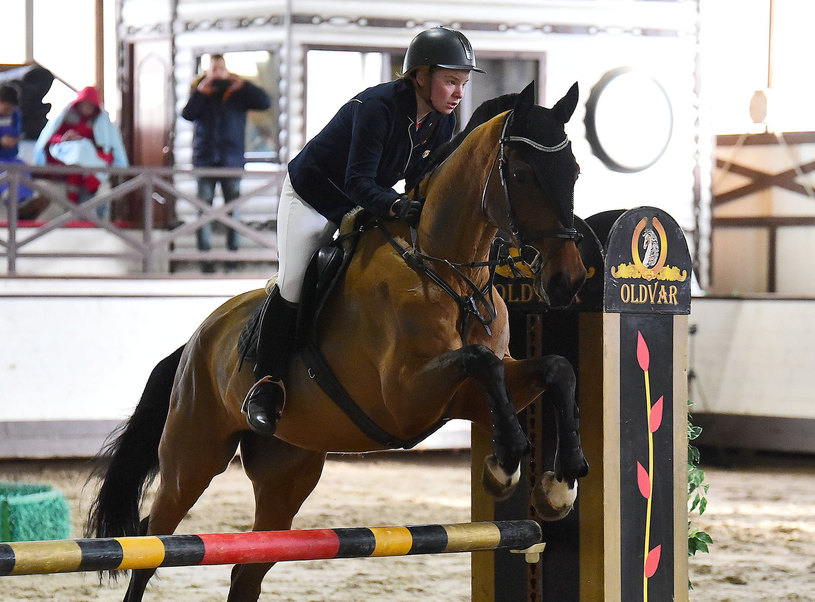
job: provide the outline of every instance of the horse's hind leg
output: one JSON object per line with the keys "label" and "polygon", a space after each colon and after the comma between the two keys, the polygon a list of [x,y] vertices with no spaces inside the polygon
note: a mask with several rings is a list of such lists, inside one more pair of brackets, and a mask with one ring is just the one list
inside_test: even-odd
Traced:
{"label": "horse's hind leg", "polygon": [[[173,409],[168,417],[159,450],[160,467],[160,479],[148,520],[143,522],[144,534],[159,535],[172,533],[215,476],[225,470],[234,456],[241,433],[226,434],[219,430],[214,418],[192,415],[190,407],[196,404],[189,397],[190,401],[187,411]],[[148,581],[156,569],[134,569],[124,602],[137,602],[141,600]]]}
{"label": "horse's hind leg", "polygon": [[[254,530],[285,530],[290,528],[293,518],[302,504],[317,484],[325,461],[325,453],[297,448],[279,440],[259,436],[253,433],[246,433],[241,442],[241,457],[246,473],[253,482],[256,504]],[[273,563],[260,563],[234,566],[228,600],[240,602],[257,600],[261,591],[261,582]]]}

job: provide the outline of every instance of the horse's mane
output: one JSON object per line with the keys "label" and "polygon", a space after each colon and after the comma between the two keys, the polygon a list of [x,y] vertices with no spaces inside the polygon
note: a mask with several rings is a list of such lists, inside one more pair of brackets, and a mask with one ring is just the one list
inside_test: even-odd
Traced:
{"label": "horse's mane", "polygon": [[473,113],[464,129],[457,134],[449,141],[437,148],[429,157],[427,168],[418,178],[406,182],[406,190],[411,190],[416,186],[428,175],[434,170],[458,148],[467,136],[477,127],[503,112],[512,109],[519,93],[510,93],[493,98],[483,102]]}

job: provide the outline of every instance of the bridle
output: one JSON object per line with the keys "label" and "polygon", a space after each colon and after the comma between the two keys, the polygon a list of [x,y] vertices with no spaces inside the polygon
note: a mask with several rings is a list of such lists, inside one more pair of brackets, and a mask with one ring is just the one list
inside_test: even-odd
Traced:
{"label": "bridle", "polygon": [[[460,333],[463,344],[467,345],[467,335],[470,318],[475,318],[484,328],[487,334],[491,334],[489,326],[497,314],[492,294],[495,272],[498,267],[506,266],[518,277],[525,277],[515,264],[524,262],[536,277],[560,248],[556,249],[544,260],[539,251],[526,241],[544,238],[558,238],[564,243],[570,240],[577,244],[584,236],[573,227],[528,231],[521,227],[512,201],[506,176],[508,162],[504,149],[507,143],[524,143],[541,152],[553,153],[566,149],[569,142],[568,137],[555,146],[546,146],[522,136],[507,136],[506,132],[514,111],[510,111],[504,122],[499,140],[499,151],[487,177],[482,194],[481,209],[486,221],[500,230],[501,226],[494,223],[487,210],[486,197],[491,175],[497,162],[501,186],[504,194],[506,218],[509,230],[520,252],[520,257],[512,257],[509,252],[510,243],[497,237],[493,242],[489,261],[459,263],[425,254],[417,248],[417,228],[410,226],[411,246],[403,246],[392,236],[382,220],[378,220],[378,227],[407,264],[415,270],[424,274],[456,301],[459,306],[462,323]],[[439,273],[431,267],[431,263],[440,263],[453,270],[471,291],[469,295],[461,295],[447,283]],[[479,288],[460,268],[489,267],[489,277],[483,288]]]}
{"label": "bridle", "polygon": [[490,217],[487,205],[487,192],[491,175],[497,162],[500,182],[504,195],[505,206],[504,210],[509,232],[516,242],[522,259],[528,265],[534,276],[538,274],[553,255],[554,252],[544,260],[538,250],[527,241],[545,238],[555,238],[560,239],[564,242],[571,240],[578,244],[583,236],[573,227],[563,227],[552,229],[527,231],[521,227],[511,198],[507,175],[509,162],[505,150],[506,143],[523,143],[540,152],[555,153],[567,148],[569,141],[567,135],[559,144],[552,146],[547,146],[522,136],[507,136],[508,127],[514,115],[514,109],[505,118],[499,140],[499,149],[492,167],[488,174],[482,194],[481,211],[487,221],[497,228],[502,229]]}

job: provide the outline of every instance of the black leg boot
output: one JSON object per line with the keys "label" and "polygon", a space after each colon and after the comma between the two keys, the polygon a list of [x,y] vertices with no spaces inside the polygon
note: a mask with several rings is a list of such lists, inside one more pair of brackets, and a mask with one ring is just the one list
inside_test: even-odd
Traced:
{"label": "black leg boot", "polygon": [[246,415],[248,425],[254,432],[265,435],[274,435],[277,422],[283,410],[286,394],[282,377],[288,365],[289,356],[294,343],[298,305],[287,302],[280,295],[279,291],[276,287],[266,300],[259,323],[259,334],[257,350],[257,362],[254,369],[254,374],[257,381],[248,392],[241,409]]}

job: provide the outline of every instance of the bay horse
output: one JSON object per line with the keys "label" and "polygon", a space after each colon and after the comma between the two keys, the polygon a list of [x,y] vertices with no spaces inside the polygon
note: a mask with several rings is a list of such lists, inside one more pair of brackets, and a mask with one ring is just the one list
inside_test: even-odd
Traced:
{"label": "bay horse", "polygon": [[[418,193],[426,199],[417,230],[392,220],[359,235],[353,257],[318,319],[319,349],[335,375],[371,423],[400,443],[413,443],[446,419],[465,419],[494,434],[494,453],[485,465],[483,484],[495,497],[505,497],[517,483],[521,460],[529,445],[515,414],[546,392],[556,411],[558,442],[555,480],[572,499],[551,501],[555,510],[573,503],[577,480],[589,470],[579,442],[574,370],[565,359],[556,355],[517,361],[509,356],[508,310],[489,280],[496,264],[489,255],[498,231],[506,232],[534,275],[535,292],[555,307],[571,303],[587,275],[575,242],[580,238],[573,227],[573,187],[579,171],[563,126],[574,112],[578,97],[577,84],[550,109],[536,105],[532,83],[514,99],[514,106],[473,129],[435,170],[421,182]],[[239,407],[254,380],[251,366],[241,363],[236,343],[245,323],[264,300],[267,291],[257,290],[235,296],[210,314],[185,345],[156,365],[133,415],[113,433],[102,453],[101,486],[89,516],[88,535],[99,537],[171,534],[214,477],[226,469],[240,445],[240,458],[254,488],[255,508],[253,530],[288,530],[298,509],[317,484],[328,452],[364,452],[399,446],[364,432],[314,381],[302,353],[294,353],[286,378],[287,402],[273,438],[252,433]],[[227,600],[256,600],[271,563],[235,565]],[[133,570],[125,601],[140,601],[154,569]],[[159,480],[149,516],[139,521],[141,496],[157,473]]]}

